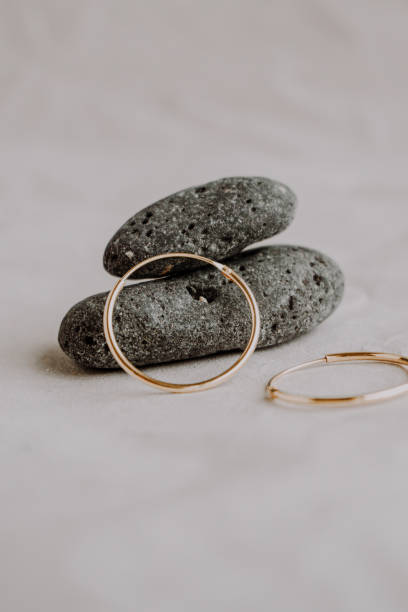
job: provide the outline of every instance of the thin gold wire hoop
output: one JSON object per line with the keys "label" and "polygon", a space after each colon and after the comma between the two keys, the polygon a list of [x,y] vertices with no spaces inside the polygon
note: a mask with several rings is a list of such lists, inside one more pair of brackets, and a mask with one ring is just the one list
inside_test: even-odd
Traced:
{"label": "thin gold wire hoop", "polygon": [[297,404],[346,404],[369,403],[394,398],[408,392],[408,383],[403,384],[387,389],[360,395],[341,397],[313,397],[297,394],[292,394],[278,389],[275,385],[276,381],[291,373],[320,364],[330,364],[344,362],[362,361],[383,363],[402,367],[407,374],[408,358],[397,354],[388,353],[366,352],[350,352],[345,353],[328,354],[322,358],[307,362],[284,370],[273,376],[268,382],[266,386],[267,395],[271,399],[279,399],[285,402]]}
{"label": "thin gold wire hoop", "polygon": [[[203,256],[190,253],[176,252],[157,255],[146,259],[133,266],[115,285],[109,294],[106,300],[103,319],[104,333],[109,348],[113,356],[122,369],[130,375],[154,387],[164,389],[176,393],[194,392],[211,388],[223,382],[238,371],[246,362],[255,350],[258,341],[260,330],[260,318],[258,306],[253,293],[242,278],[227,266]],[[200,382],[185,384],[161,381],[145,374],[131,363],[122,352],[117,342],[113,328],[113,312],[116,301],[128,278],[138,269],[154,261],[168,258],[188,258],[198,260],[214,266],[228,279],[235,283],[242,291],[249,305],[250,309],[252,322],[250,338],[244,350],[238,359],[227,369],[220,374]]]}

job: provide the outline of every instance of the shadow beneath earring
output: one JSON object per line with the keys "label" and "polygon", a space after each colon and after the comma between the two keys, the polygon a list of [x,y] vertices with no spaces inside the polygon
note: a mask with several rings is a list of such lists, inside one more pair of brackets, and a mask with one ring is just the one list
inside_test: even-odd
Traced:
{"label": "shadow beneath earring", "polygon": [[[326,413],[326,414],[350,411],[366,410],[370,406],[367,404],[359,404],[347,405],[339,403],[308,405],[291,404],[279,399],[272,399],[268,397],[266,391],[264,397],[265,405],[268,404],[276,410],[289,413],[314,414],[319,414]],[[371,405],[379,404],[382,402],[371,402]]]}
{"label": "shadow beneath earring", "polygon": [[92,368],[86,368],[79,365],[71,359],[57,346],[52,346],[41,351],[36,359],[36,367],[41,372],[54,377],[61,377],[82,378],[99,376],[103,376],[114,372],[118,372],[118,370],[110,369],[103,370]]}

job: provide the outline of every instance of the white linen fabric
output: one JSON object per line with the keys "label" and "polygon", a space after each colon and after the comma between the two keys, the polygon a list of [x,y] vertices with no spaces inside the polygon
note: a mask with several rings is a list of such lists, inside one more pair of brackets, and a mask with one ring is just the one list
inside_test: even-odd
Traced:
{"label": "white linen fabric", "polygon": [[[5,612],[246,611],[269,612],[406,611],[408,603],[407,473],[408,469],[408,397],[365,408],[296,410],[264,400],[264,385],[272,373],[303,360],[342,350],[408,351],[407,306],[408,185],[407,168],[407,50],[408,4],[402,0],[319,0],[91,1],[16,0],[0,4],[0,159],[2,310],[1,350],[0,573],[0,608]],[[87,295],[109,289],[114,281],[102,269],[103,248],[113,233],[133,212],[178,189],[228,175],[264,175],[288,183],[300,197],[294,225],[269,243],[301,244],[325,251],[341,265],[346,277],[346,294],[338,311],[316,330],[287,345],[257,352],[234,380],[214,390],[196,395],[174,396],[153,391],[120,372],[84,373],[60,351],[56,339],[60,320],[71,305]],[[328,368],[287,380],[292,390],[343,393],[377,389],[405,380],[403,371],[382,365]],[[174,380],[201,378],[226,366],[231,355],[154,368],[154,374]]]}

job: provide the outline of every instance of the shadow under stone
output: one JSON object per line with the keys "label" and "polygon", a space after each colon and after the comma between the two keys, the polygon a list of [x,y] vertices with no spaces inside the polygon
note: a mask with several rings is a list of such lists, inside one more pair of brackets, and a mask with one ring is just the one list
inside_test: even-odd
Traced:
{"label": "shadow under stone", "polygon": [[64,352],[57,346],[52,346],[41,351],[36,360],[36,366],[38,370],[51,376],[64,377],[84,377],[101,376],[105,374],[119,371],[112,369],[106,369],[102,370],[93,368],[85,368],[81,366],[64,354]]}

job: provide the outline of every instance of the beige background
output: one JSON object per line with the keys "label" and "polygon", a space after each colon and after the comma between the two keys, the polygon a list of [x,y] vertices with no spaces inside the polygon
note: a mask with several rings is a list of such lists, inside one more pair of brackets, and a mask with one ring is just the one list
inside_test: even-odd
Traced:
{"label": "beige background", "polygon": [[[406,611],[408,603],[407,511],[408,398],[363,409],[298,411],[266,402],[263,397],[264,383],[275,370],[334,350],[408,350],[407,311],[407,105],[408,4],[402,0],[313,0],[99,1],[0,0],[0,164],[2,300],[0,450],[0,597],[2,612],[248,611],[269,612]],[[210,392],[180,397],[157,393],[120,373],[91,374],[80,371],[61,352],[55,342],[60,320],[72,303],[113,283],[101,267],[103,248],[115,229],[136,210],[175,190],[223,176],[258,173],[287,182],[299,196],[298,215],[290,229],[274,241],[317,247],[334,257],[344,269],[348,287],[340,309],[314,332],[286,346],[257,353],[234,381]],[[329,369],[294,381],[292,388],[341,392],[378,388],[404,380],[403,373],[389,367]],[[156,369],[155,373],[171,378],[200,377],[219,370],[231,356]]]}

